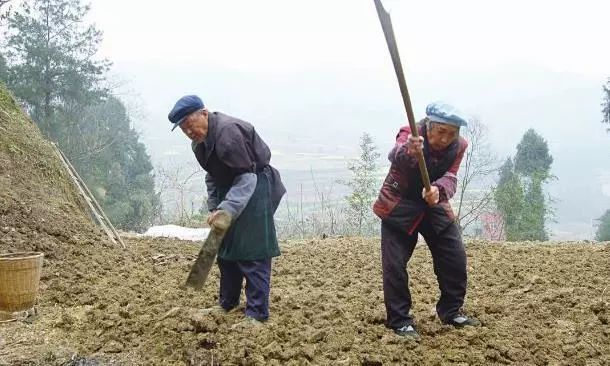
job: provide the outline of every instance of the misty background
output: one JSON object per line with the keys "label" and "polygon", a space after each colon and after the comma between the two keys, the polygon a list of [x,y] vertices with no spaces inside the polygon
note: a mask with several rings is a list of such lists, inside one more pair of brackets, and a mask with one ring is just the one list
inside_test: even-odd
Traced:
{"label": "misty background", "polygon": [[[105,33],[99,56],[113,61],[112,82],[121,85],[121,98],[127,102],[135,126],[156,168],[169,169],[181,166],[185,174],[199,170],[188,140],[180,131],[171,132],[167,114],[177,99],[186,94],[198,94],[210,110],[220,111],[252,122],[273,151],[272,164],[280,170],[289,192],[284,201],[297,202],[303,194],[310,198],[315,189],[329,191],[335,199],[341,199],[345,188],[335,182],[348,175],[347,160],[358,155],[358,140],[364,131],[371,134],[384,159],[400,126],[407,123],[392,65],[372,1],[214,1],[158,3],[140,1],[94,0],[88,19]],[[416,117],[421,118],[429,101],[446,100],[487,125],[492,150],[502,160],[513,153],[524,132],[532,127],[547,140],[553,160],[551,171],[557,178],[547,187],[555,206],[555,222],[549,223],[553,239],[592,239],[595,221],[610,205],[610,136],[601,123],[600,102],[610,60],[605,24],[610,5],[605,1],[513,2],[507,4],[479,1],[432,1],[424,3],[385,0],[384,4],[391,14]],[[195,179],[190,190],[193,202],[202,202],[206,192],[201,179]]]}

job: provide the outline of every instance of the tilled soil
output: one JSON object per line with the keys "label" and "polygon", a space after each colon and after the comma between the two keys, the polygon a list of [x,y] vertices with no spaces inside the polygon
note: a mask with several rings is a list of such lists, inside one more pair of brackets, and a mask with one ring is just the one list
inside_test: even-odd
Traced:
{"label": "tilled soil", "polygon": [[217,302],[218,271],[215,267],[203,291],[197,292],[181,288],[200,247],[191,243],[166,239],[128,239],[126,251],[112,244],[91,221],[83,200],[79,197],[53,146],[43,139],[37,127],[25,115],[7,90],[0,84],[0,253],[37,250],[46,253],[38,304],[25,320],[0,324],[0,365],[58,365],[67,366],[130,365],[256,365],[311,364],[332,365],[433,364],[610,365],[610,244],[581,243],[467,243],[470,283],[465,310],[484,322],[481,328],[457,330],[440,324],[433,311],[438,292],[429,252],[423,244],[417,248],[409,267],[415,314],[422,339],[419,343],[396,336],[384,327],[385,315],[381,282],[379,239],[347,238],[282,242],[283,255],[274,261],[270,320],[262,327],[235,327],[243,317],[243,306],[228,314],[203,315],[200,310]]}
{"label": "tilled soil", "polygon": [[587,243],[467,243],[469,287],[465,311],[484,322],[481,328],[459,329],[441,325],[434,312],[438,289],[429,252],[424,243],[418,246],[409,265],[414,306],[413,310],[422,339],[419,343],[398,337],[384,327],[385,314],[381,281],[379,239],[349,238],[282,242],[283,255],[274,260],[271,297],[271,319],[261,327],[235,326],[243,317],[244,296],[240,309],[226,314],[203,315],[198,311],[217,303],[218,271],[215,267],[202,292],[181,288],[199,248],[191,243],[167,239],[133,239],[126,240],[128,250],[105,246],[45,262],[37,313],[24,321],[0,324],[0,365],[117,365],[308,364],[371,365],[394,364],[465,364],[610,365],[610,245]]}

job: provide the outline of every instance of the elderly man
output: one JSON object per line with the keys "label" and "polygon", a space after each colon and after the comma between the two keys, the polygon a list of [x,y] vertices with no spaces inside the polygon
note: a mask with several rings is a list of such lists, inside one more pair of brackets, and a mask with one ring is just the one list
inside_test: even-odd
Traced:
{"label": "elderly man", "polygon": [[[427,117],[417,124],[419,137],[412,136],[409,126],[399,129],[395,145],[388,155],[391,165],[373,210],[382,219],[381,236],[384,299],[387,313],[386,325],[399,335],[418,338],[414,320],[410,313],[412,303],[408,285],[407,263],[415,248],[419,233],[423,236],[432,254],[434,268],[441,294],[435,309],[442,322],[458,327],[480,325],[478,321],[461,313],[467,286],[466,256],[459,229],[449,202],[456,190],[458,170],[468,144],[466,140],[459,135],[460,127],[467,124],[466,120],[457,113],[453,107],[442,103],[432,103],[426,109]],[[431,191],[425,191],[418,165],[418,156],[423,152],[431,182]]]}
{"label": "elderly man", "polygon": [[271,268],[272,258],[280,255],[273,217],[281,199],[286,191],[276,170],[269,165],[271,155],[270,150],[251,124],[219,112],[208,112],[199,96],[187,95],[178,100],[168,116],[174,130],[178,126],[192,142],[192,149],[198,162],[207,173],[205,179],[207,187],[209,215],[207,221],[211,226],[221,208],[232,215],[232,224],[225,236],[219,251],[217,261],[220,271],[219,305],[205,312],[227,312],[238,306],[244,276],[246,280],[246,303],[244,323],[257,324],[268,319]]}

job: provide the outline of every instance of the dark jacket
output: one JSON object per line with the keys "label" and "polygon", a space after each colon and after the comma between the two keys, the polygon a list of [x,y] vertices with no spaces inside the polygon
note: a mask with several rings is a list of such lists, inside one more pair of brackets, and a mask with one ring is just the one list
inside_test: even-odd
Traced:
{"label": "dark jacket", "polygon": [[219,112],[209,112],[208,117],[208,135],[202,143],[194,144],[193,150],[200,165],[208,174],[206,181],[208,188],[208,205],[210,210],[215,209],[220,202],[215,200],[216,195],[210,194],[216,189],[228,189],[233,185],[236,178],[245,173],[261,173],[267,166],[270,173],[269,179],[270,183],[272,205],[275,210],[286,191],[278,171],[269,165],[271,154],[270,150],[266,144],[260,137],[251,124]]}
{"label": "dark jacket", "polygon": [[276,234],[273,215],[286,191],[280,177],[279,172],[269,165],[271,154],[268,147],[249,123],[218,112],[208,113],[208,134],[203,142],[193,145],[193,150],[200,165],[207,171],[206,182],[208,189],[208,205],[210,210],[225,209],[233,215],[233,222],[224,238],[218,254],[220,258],[236,261],[245,261],[258,260],[275,257],[280,255]]}

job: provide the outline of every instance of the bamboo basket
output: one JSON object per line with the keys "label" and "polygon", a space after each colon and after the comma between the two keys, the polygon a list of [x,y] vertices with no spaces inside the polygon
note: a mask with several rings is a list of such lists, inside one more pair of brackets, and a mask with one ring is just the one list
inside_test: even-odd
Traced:
{"label": "bamboo basket", "polygon": [[0,254],[0,311],[11,313],[26,310],[32,308],[35,302],[38,293],[41,271],[43,260],[43,253],[37,252],[21,252],[21,253]]}

